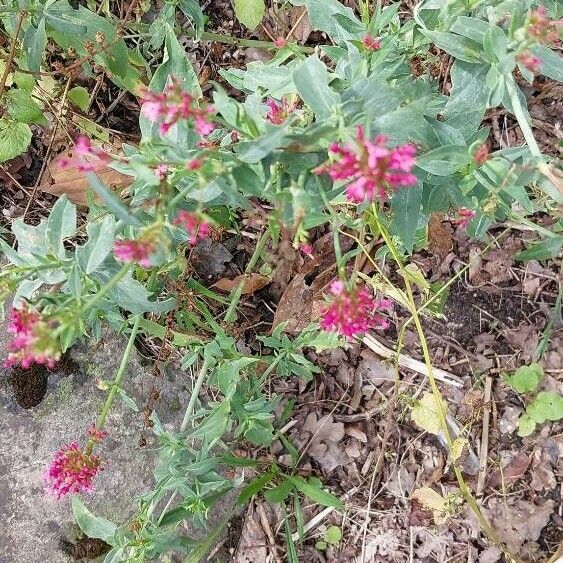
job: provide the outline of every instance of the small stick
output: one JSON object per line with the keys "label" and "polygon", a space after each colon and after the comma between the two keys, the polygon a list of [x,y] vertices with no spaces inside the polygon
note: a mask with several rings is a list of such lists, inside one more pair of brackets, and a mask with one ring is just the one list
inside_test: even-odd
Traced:
{"label": "small stick", "polygon": [[486,475],[488,454],[489,426],[491,407],[492,377],[487,376],[485,380],[482,434],[479,456],[479,473],[476,492],[477,496],[481,496],[484,489]]}
{"label": "small stick", "polygon": [[[388,348],[384,345],[371,334],[366,334],[361,340],[368,348],[377,354],[387,359],[397,356],[396,352]],[[428,376],[428,369],[424,363],[404,354],[398,354],[397,361],[399,366],[410,369],[422,375]],[[435,379],[442,382],[455,387],[463,387],[463,384],[459,377],[433,366],[432,371]]]}
{"label": "small stick", "polygon": [[262,502],[256,502],[255,505],[257,511],[259,515],[261,525],[265,533],[269,543],[270,547],[270,551],[273,558],[277,563],[281,563],[281,559],[279,555],[276,543],[275,538],[270,525],[264,508]]}

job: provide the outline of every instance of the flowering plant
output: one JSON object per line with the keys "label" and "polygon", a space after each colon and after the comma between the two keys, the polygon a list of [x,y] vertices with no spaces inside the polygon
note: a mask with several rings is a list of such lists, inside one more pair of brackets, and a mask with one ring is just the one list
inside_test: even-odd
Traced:
{"label": "flowering plant", "polygon": [[[354,253],[341,249],[340,234],[354,238],[361,253],[374,240],[384,243],[378,258],[390,254],[410,284],[402,264],[415,249],[427,245],[429,216],[444,212],[471,236],[483,239],[493,223],[511,218],[534,226],[529,215],[562,204],[557,170],[536,143],[517,74],[531,82],[536,72],[561,80],[563,64],[550,47],[559,41],[560,23],[544,9],[525,2],[527,9],[507,19],[505,1],[486,8],[482,2],[422,2],[413,21],[401,22],[396,4],[358,16],[336,0],[322,0],[328,9],[317,11],[315,0],[300,0],[308,9],[312,26],[332,39],[310,54],[288,41],[275,41],[272,60],[221,72],[224,79],[244,95],[236,100],[218,85],[207,101],[171,27],[165,34],[166,55],[147,86],[132,88],[138,96],[142,139],[138,147],[123,145],[123,154],[113,156],[86,137],[77,138],[73,158],[60,163],[86,172],[99,202],[91,198],[84,235],[70,248],[66,242],[77,238],[77,207],[62,196],[45,219],[35,226],[16,219],[11,227],[16,246],[0,240],[0,246],[10,264],[0,275],[4,298],[14,294],[9,329],[14,337],[6,364],[26,368],[35,363],[53,367],[63,353],[82,337],[100,337],[104,324],[129,335],[129,345],[87,446],[72,442],[57,452],[45,478],[57,497],[93,489],[98,471],[112,467],[94,452],[103,438],[106,415],[121,387],[128,356],[139,332],[166,341],[172,333],[185,369],[198,365],[198,373],[181,427],[174,433],[164,430],[153,415],[154,431],[161,444],[161,459],[154,489],[143,496],[134,525],[103,537],[113,548],[105,561],[140,561],[157,558],[172,542],[180,521],[189,518],[202,525],[218,498],[241,486],[240,476],[230,477],[223,467],[244,464],[240,459],[216,455],[218,444],[244,442],[267,448],[279,436],[278,397],[267,393],[263,384],[268,374],[311,378],[318,368],[302,354],[305,347],[323,350],[389,327],[397,294],[379,275],[360,275],[353,267]],[[262,342],[273,351],[260,358],[237,351],[232,329],[246,281],[268,250],[284,242],[314,261],[313,233],[321,228],[333,232],[336,269],[324,287],[325,301],[312,325],[289,337],[280,323]],[[241,282],[224,299],[190,275],[189,251],[200,242],[237,227],[237,214],[251,211],[256,201],[271,209]],[[527,144],[490,153],[486,143],[490,132],[482,123],[486,110],[500,106],[513,114]],[[436,80],[413,75],[409,61],[427,54],[431,44],[451,56],[451,87],[447,96]],[[118,197],[96,175],[93,162],[100,162],[133,178],[124,198]],[[323,504],[339,507],[340,502],[317,485],[289,475],[292,494],[304,494]],[[549,256],[561,249],[561,234],[540,229],[544,239],[534,251]],[[217,398],[196,407],[204,383]],[[191,290],[188,308],[172,286]],[[261,480],[253,495],[272,486],[269,480]],[[398,299],[416,317],[416,303]]]}

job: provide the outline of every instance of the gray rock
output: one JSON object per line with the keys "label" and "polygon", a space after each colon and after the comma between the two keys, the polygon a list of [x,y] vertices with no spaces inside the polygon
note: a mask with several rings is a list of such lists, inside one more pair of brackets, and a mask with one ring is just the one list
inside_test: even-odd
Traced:
{"label": "gray rock", "polygon": [[[107,394],[96,387],[95,379],[112,380],[124,350],[125,337],[112,334],[100,342],[78,346],[69,353],[74,363],[65,372],[60,371],[49,375],[46,395],[41,403],[32,408],[24,409],[15,401],[8,369],[0,373],[0,563],[66,563],[73,560],[60,549],[60,538],[77,538],[68,497],[58,500],[44,492],[42,477],[55,452],[63,445],[75,440],[85,444],[87,429],[96,417]],[[106,462],[106,469],[95,478],[95,493],[81,497],[90,510],[119,524],[126,522],[135,511],[135,497],[150,488],[153,481],[152,472],[155,463],[154,438],[150,431],[145,433],[149,443],[143,448],[138,444],[143,428],[143,409],[153,381],[152,370],[142,366],[139,355],[134,351],[128,365],[123,387],[138,405],[140,412],[135,413],[117,399],[105,425],[110,434],[96,450]],[[156,409],[165,426],[178,427],[181,419],[180,404],[186,401],[189,379],[183,372],[177,381],[170,375],[156,379],[156,385],[161,393]],[[9,337],[4,327],[0,326],[0,360],[6,357],[6,345]]]}

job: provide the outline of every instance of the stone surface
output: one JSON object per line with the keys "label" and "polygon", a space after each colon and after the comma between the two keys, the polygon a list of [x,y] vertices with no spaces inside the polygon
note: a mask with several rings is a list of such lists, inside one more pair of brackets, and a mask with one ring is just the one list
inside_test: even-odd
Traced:
{"label": "stone surface", "polygon": [[[125,347],[125,337],[112,334],[99,342],[78,346],[70,352],[71,361],[59,371],[49,375],[45,398],[35,407],[24,409],[16,403],[8,369],[0,369],[0,563],[66,563],[73,560],[60,549],[61,538],[71,538],[77,531],[73,523],[69,497],[58,500],[44,492],[42,475],[58,448],[74,440],[84,444],[87,429],[95,420],[106,394],[95,386],[95,379],[112,380]],[[148,445],[142,448],[138,444],[143,424],[143,414],[134,412],[117,399],[106,425],[109,435],[97,451],[107,462],[106,469],[95,478],[95,493],[81,497],[91,512],[122,524],[135,512],[135,497],[150,488],[155,458],[151,431],[147,432]],[[185,373],[179,373],[176,381],[158,379],[157,386],[161,393],[156,409],[165,426],[178,427],[182,416],[179,406],[187,401],[189,380]],[[143,367],[139,354],[134,352],[129,362],[123,386],[142,411],[153,380],[151,367]],[[0,326],[0,360],[4,358],[8,336],[4,326]]]}

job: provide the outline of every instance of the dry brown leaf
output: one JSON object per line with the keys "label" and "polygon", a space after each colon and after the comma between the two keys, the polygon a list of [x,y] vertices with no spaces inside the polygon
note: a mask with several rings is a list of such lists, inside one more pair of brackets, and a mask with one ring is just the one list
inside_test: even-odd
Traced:
{"label": "dry brown leaf", "polygon": [[305,43],[308,39],[313,30],[305,7],[297,6],[290,9],[290,24],[292,32],[292,36],[298,43]]}
{"label": "dry brown leaf", "polygon": [[503,466],[502,471],[498,469],[493,472],[489,478],[487,485],[495,489],[503,484],[506,485],[514,482],[524,475],[530,463],[530,456],[524,452],[519,452],[512,456],[510,460]]}
{"label": "dry brown leaf", "polygon": [[309,286],[306,284],[304,276],[297,274],[289,284],[280,299],[273,319],[272,329],[282,322],[289,321],[285,331],[291,333],[298,333],[310,324],[312,317],[312,293]]}
{"label": "dry brown leaf", "polygon": [[259,523],[259,518],[254,506],[254,502],[251,502],[247,511],[241,533],[239,544],[233,559],[234,563],[262,563],[266,560],[268,553],[265,533]]}
{"label": "dry brown leaf", "polygon": [[348,464],[351,460],[340,443],[344,437],[344,423],[334,423],[332,416],[328,415],[317,420],[317,415],[314,413],[309,413],[303,425],[302,430],[311,434],[311,442],[306,452],[314,459],[315,459],[327,474],[333,471],[336,467]]}
{"label": "dry brown leaf", "polygon": [[430,252],[442,260],[446,257],[453,247],[453,241],[451,233],[446,229],[442,222],[442,215],[437,213],[433,213],[430,218],[428,229],[428,244]]}
{"label": "dry brown leaf", "polygon": [[411,495],[411,501],[414,500],[418,502],[424,511],[428,511],[432,514],[433,522],[436,524],[441,524],[446,522],[448,518],[446,507],[446,501],[444,497],[429,487],[422,487],[415,490]]}
{"label": "dry brown leaf", "polygon": [[257,273],[251,273],[237,276],[233,279],[225,278],[220,279],[214,284],[210,286],[212,289],[216,289],[221,292],[228,293],[237,287],[244,279],[242,294],[252,294],[270,283],[270,279],[267,277]]}
{"label": "dry brown leaf", "polygon": [[[66,195],[70,201],[79,205],[87,205],[87,191],[89,184],[86,173],[75,168],[61,169],[58,164],[61,159],[66,157],[66,155],[60,155],[47,164],[48,175],[46,174],[40,186],[42,191],[58,196]],[[93,162],[94,172],[104,184],[113,189],[119,189],[129,186],[132,182],[132,177],[112,169],[100,162]]]}

